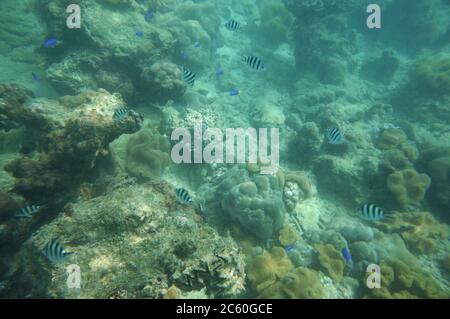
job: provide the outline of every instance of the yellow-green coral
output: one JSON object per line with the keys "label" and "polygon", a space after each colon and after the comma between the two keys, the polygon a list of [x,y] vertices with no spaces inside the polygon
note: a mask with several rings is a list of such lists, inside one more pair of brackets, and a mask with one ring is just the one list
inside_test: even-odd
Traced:
{"label": "yellow-green coral", "polygon": [[278,238],[280,242],[283,246],[286,246],[294,243],[299,239],[297,231],[292,227],[289,225],[285,225],[279,232],[279,236]]}
{"label": "yellow-green coral", "polygon": [[425,174],[420,174],[413,169],[406,169],[404,170],[395,172],[389,175],[387,179],[387,187],[394,195],[401,209],[407,210],[419,206],[425,195],[426,191],[430,185],[431,181],[429,176]]}
{"label": "yellow-green coral", "polygon": [[335,247],[330,244],[323,245],[321,244],[316,244],[314,247],[317,253],[317,259],[319,263],[322,270],[330,277],[334,280],[338,282],[342,281],[345,264],[345,262],[341,254]]}
{"label": "yellow-green coral", "polygon": [[394,128],[389,128],[384,130],[383,130],[376,143],[376,145],[379,149],[384,150],[394,149],[400,147],[406,140],[406,136],[404,132],[400,129]]}
{"label": "yellow-green coral", "polygon": [[294,268],[284,249],[280,247],[273,247],[270,252],[266,251],[256,257],[248,263],[247,270],[247,274],[248,278],[258,293],[262,293],[268,287],[278,282],[276,281]]}
{"label": "yellow-green coral", "polygon": [[273,247],[270,252],[265,251],[260,255],[253,258],[247,265],[247,276],[255,289],[259,297],[264,298],[323,298],[325,294],[317,272],[309,269],[300,267],[295,269],[284,250],[280,247]]}
{"label": "yellow-green coral", "polygon": [[421,254],[429,254],[434,251],[439,241],[447,238],[449,234],[449,229],[447,225],[441,224],[428,212],[417,212],[401,213],[397,212],[381,223],[376,224],[376,226],[385,232],[392,233],[399,233],[409,248]]}
{"label": "yellow-green coral", "polygon": [[381,275],[381,288],[368,289],[367,296],[372,298],[395,299],[428,298],[450,298],[450,291],[446,290],[435,281],[430,274],[418,268],[415,268],[400,261],[399,260],[387,262],[383,261],[380,263]]}
{"label": "yellow-green coral", "polygon": [[448,57],[431,56],[431,57],[424,58],[417,61],[412,68],[409,74],[410,77],[409,88],[414,90],[414,92],[424,93],[427,96],[433,96],[437,97],[442,96],[450,96],[450,58]]}

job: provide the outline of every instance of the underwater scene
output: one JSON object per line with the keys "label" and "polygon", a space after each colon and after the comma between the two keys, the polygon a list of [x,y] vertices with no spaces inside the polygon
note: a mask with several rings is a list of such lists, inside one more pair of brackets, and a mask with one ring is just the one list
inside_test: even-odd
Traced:
{"label": "underwater scene", "polygon": [[0,298],[101,299],[411,299],[449,299],[450,291],[450,0],[0,0]]}

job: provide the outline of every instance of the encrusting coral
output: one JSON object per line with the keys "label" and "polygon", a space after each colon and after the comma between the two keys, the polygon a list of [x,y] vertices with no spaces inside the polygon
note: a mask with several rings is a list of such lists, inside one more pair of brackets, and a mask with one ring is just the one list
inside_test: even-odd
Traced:
{"label": "encrusting coral", "polygon": [[425,174],[420,174],[413,169],[406,169],[404,170],[395,172],[389,175],[387,179],[387,187],[392,192],[395,197],[397,202],[401,209],[408,210],[419,207],[431,182],[431,180],[429,176]]}
{"label": "encrusting coral", "polygon": [[330,244],[323,245],[321,244],[316,244],[314,247],[317,253],[317,259],[319,264],[321,268],[329,277],[338,282],[342,281],[345,264],[345,262],[341,254],[335,247]]}
{"label": "encrusting coral", "polygon": [[400,129],[394,128],[387,128],[389,129],[384,129],[381,133],[376,143],[376,145],[379,149],[384,150],[394,149],[400,147],[406,140],[406,136],[404,132]]}
{"label": "encrusting coral", "polygon": [[[245,278],[245,270],[244,258],[235,242],[229,237],[221,236],[212,228],[203,222],[192,207],[179,204],[175,199],[174,186],[162,181],[153,181],[143,184],[137,184],[131,181],[126,184],[112,182],[109,190],[102,195],[88,200],[80,200],[65,206],[61,215],[35,232],[32,236],[20,249],[18,259],[13,261],[6,280],[14,281],[21,289],[20,295],[29,295],[35,298],[44,297],[63,298],[141,298],[180,297],[179,292],[185,293],[205,289],[205,298],[226,298],[235,295],[244,290]],[[41,251],[50,238],[58,238],[72,254],[68,262],[51,266]],[[69,263],[76,263],[80,267],[82,276],[81,289],[68,289],[66,268]]]}
{"label": "encrusting coral", "polygon": [[375,225],[383,231],[389,233],[400,233],[400,235],[410,249],[420,254],[431,254],[436,248],[439,242],[446,239],[450,235],[449,227],[445,224],[439,223],[429,212],[406,212],[404,213],[396,212],[382,222]]}
{"label": "encrusting coral", "polygon": [[381,282],[381,288],[367,289],[367,295],[373,298],[394,299],[430,298],[450,298],[450,291],[446,290],[440,286],[436,280],[428,273],[419,268],[414,267],[396,259],[395,261],[383,261],[379,264],[382,271]]}

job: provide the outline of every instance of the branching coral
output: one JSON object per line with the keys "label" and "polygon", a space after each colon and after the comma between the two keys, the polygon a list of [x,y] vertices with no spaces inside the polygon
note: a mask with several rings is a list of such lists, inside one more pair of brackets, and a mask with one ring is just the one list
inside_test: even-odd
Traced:
{"label": "branching coral", "polygon": [[419,207],[431,182],[431,180],[427,174],[420,174],[413,169],[406,169],[390,174],[387,179],[387,187],[394,195],[400,207],[407,210]]}

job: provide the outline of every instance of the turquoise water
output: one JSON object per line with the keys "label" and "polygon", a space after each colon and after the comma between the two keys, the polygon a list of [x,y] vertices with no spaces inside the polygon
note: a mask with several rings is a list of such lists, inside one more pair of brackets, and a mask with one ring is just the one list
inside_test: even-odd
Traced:
{"label": "turquoise water", "polygon": [[278,0],[201,1],[159,0],[29,0],[25,1],[1,0],[0,7],[0,242],[0,298],[241,298],[450,298],[450,19],[450,2],[445,0],[379,0],[374,7],[372,1]]}

